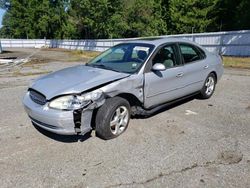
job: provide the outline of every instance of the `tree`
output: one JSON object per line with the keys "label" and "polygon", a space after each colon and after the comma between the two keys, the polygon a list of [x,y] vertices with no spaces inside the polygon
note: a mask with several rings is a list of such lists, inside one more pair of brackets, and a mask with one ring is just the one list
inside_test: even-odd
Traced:
{"label": "tree", "polygon": [[226,31],[231,30],[250,29],[250,11],[249,13],[248,8],[250,5],[250,1],[248,0],[237,0],[239,1],[231,0],[219,0],[219,1],[216,8],[218,9],[218,11],[217,24],[220,25],[220,30],[224,30]]}
{"label": "tree", "polygon": [[248,0],[242,0],[238,5],[236,9],[236,13],[237,13],[234,19],[235,27],[237,29],[250,29],[250,13],[249,9],[250,5],[250,1]]}
{"label": "tree", "polygon": [[87,0],[84,1],[80,0],[71,0],[71,6],[69,11],[71,19],[71,23],[77,28],[78,38],[108,38],[114,36],[116,36],[115,31],[116,24],[115,22],[119,23],[120,19],[122,15],[121,13],[123,1],[121,0],[95,0],[97,1]]}
{"label": "tree", "polygon": [[69,1],[61,0],[10,0],[10,6],[7,11],[3,19],[3,23],[2,34],[8,36],[15,38],[64,38],[64,32],[63,27],[67,20],[67,14],[65,10],[65,3]]}
{"label": "tree", "polygon": [[133,37],[152,36],[157,35],[166,34],[167,30],[167,26],[165,21],[163,19],[163,15],[162,10],[161,1],[157,0],[146,0],[148,1],[140,0],[134,0],[126,7],[124,13],[125,17],[128,27],[126,32],[125,33],[125,37]]}
{"label": "tree", "polygon": [[190,33],[194,30],[196,32],[204,32],[208,30],[208,28],[209,28],[216,23],[216,18],[213,16],[211,16],[217,4],[217,0],[202,0],[204,1],[196,0],[188,0],[184,1],[178,0],[170,0],[169,8],[170,14],[169,14],[171,22],[171,26],[170,26],[172,34],[173,33]]}
{"label": "tree", "polygon": [[169,34],[199,32],[204,32],[226,30],[250,29],[250,11],[247,10],[250,5],[250,0],[241,0],[237,1],[233,0],[187,0],[183,1],[179,0],[0,0],[0,8],[6,9],[0,33],[1,37],[20,38],[37,38],[80,39],[137,37],[152,36]]}
{"label": "tree", "polygon": [[218,16],[216,21],[218,26],[217,30],[221,30],[226,31],[235,29],[234,28],[234,18],[237,13],[236,10],[236,8],[239,3],[238,1],[232,0],[219,0],[215,8],[218,10],[217,16]]}
{"label": "tree", "polygon": [[84,1],[80,0],[72,0],[71,3],[70,13],[72,18],[71,20],[72,24],[76,26],[79,39],[80,38],[111,38],[130,37],[149,36],[162,34],[166,34],[166,24],[162,18],[161,1],[157,0],[146,0],[146,4],[144,0],[131,0],[127,1],[121,0],[95,0],[97,1],[87,0]]}

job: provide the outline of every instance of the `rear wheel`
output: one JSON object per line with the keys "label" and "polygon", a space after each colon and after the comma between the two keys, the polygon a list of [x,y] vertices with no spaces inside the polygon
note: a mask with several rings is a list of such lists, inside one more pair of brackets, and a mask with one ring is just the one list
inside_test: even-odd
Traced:
{"label": "rear wheel", "polygon": [[206,80],[202,89],[200,95],[201,98],[206,99],[210,98],[213,94],[215,89],[216,83],[216,78],[214,74],[215,73],[210,73],[206,79]]}
{"label": "rear wheel", "polygon": [[96,118],[96,132],[97,136],[106,140],[114,138],[122,134],[127,128],[129,123],[130,117],[130,106],[128,101],[120,97],[113,97],[115,98],[111,98],[107,99],[105,103],[100,108],[97,113]]}

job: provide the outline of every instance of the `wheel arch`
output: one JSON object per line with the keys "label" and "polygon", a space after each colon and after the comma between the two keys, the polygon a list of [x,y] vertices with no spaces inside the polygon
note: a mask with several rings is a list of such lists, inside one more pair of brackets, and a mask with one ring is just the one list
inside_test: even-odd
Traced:
{"label": "wheel arch", "polygon": [[130,93],[123,93],[116,95],[116,96],[126,99],[129,103],[131,107],[134,106],[142,106],[142,102],[134,95]]}
{"label": "wheel arch", "polygon": [[216,71],[212,71],[208,74],[214,74],[215,76],[215,81],[217,84],[217,75]]}
{"label": "wheel arch", "polygon": [[[116,97],[120,97],[128,101],[131,107],[134,106],[142,106],[142,102],[134,95],[130,93],[121,93],[119,94],[118,94],[114,96],[110,97],[112,96],[107,96],[107,98],[105,99]],[[100,107],[96,108],[93,111],[91,122],[91,126],[94,130],[95,128],[95,123],[96,123],[95,121],[97,113]]]}

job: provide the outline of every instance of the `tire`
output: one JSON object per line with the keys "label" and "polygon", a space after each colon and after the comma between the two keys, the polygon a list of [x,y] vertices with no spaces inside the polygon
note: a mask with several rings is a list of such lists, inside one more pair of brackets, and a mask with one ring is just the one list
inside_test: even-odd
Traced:
{"label": "tire", "polygon": [[216,77],[214,73],[210,73],[206,79],[202,89],[200,93],[200,98],[205,99],[209,99],[213,94],[215,90],[216,82]]}
{"label": "tire", "polygon": [[130,113],[130,105],[128,101],[120,97],[113,97],[115,98],[110,98],[106,100],[104,104],[98,109],[96,117],[96,135],[101,138],[106,140],[115,138],[122,134],[127,128],[129,123],[131,111]]}

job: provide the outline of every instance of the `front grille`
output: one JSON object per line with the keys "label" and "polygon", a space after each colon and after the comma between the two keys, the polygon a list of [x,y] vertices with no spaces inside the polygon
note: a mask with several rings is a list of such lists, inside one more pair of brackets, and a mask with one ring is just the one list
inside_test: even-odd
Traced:
{"label": "front grille", "polygon": [[46,104],[46,97],[42,94],[35,90],[31,89],[29,89],[29,95],[32,101],[33,101],[38,104],[42,105]]}

